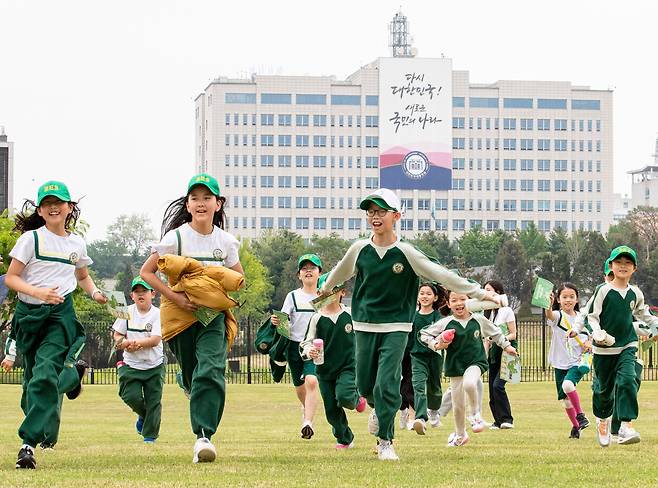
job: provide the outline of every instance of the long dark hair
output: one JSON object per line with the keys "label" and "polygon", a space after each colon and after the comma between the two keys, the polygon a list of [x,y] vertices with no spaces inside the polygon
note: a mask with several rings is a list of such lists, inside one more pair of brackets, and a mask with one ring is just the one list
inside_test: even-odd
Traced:
{"label": "long dark hair", "polygon": [[451,315],[451,311],[448,305],[449,299],[449,297],[453,290],[449,290],[444,288],[445,295],[445,299],[442,305],[440,306],[439,311],[442,315],[444,317]]}
{"label": "long dark hair", "polygon": [[[447,301],[447,293],[445,289],[437,283],[433,282],[422,282],[419,287],[419,292],[422,287],[429,287],[437,298],[437,300],[432,303],[433,310],[440,310],[444,306]],[[417,302],[417,307],[419,311],[421,307],[419,303],[421,302]]]}
{"label": "long dark hair", "polygon": [[[166,209],[164,215],[161,228],[161,238],[169,231],[177,228],[184,224],[192,221],[192,215],[187,211],[186,204],[189,194],[188,194],[173,201]],[[226,203],[226,199],[223,197],[216,197],[218,201],[222,202],[221,209],[213,214],[213,225],[217,226],[221,229],[225,229],[225,224],[226,216],[224,210]]]}
{"label": "long dark hair", "polygon": [[577,301],[574,307],[574,311],[579,311],[579,294],[578,290],[574,284],[569,282],[563,282],[558,288],[555,295],[555,298],[552,309],[555,310],[560,310],[560,305],[558,302],[559,297],[562,291],[566,289],[570,289],[574,291],[577,297]]}
{"label": "long dark hair", "polygon": [[[496,280],[488,280],[483,287],[483,288],[489,285],[493,288],[496,294],[501,295],[505,293],[503,285],[500,281]],[[496,310],[485,310],[484,315],[487,319],[492,320],[495,316]]]}
{"label": "long dark hair", "polygon": [[[46,224],[45,219],[38,214],[37,209],[38,207],[34,201],[25,199],[21,211],[15,216],[14,223],[14,230],[22,234],[29,231],[38,229]],[[80,216],[80,210],[76,202],[67,202],[72,210],[65,220],[65,229],[70,232],[74,231],[77,221]]]}

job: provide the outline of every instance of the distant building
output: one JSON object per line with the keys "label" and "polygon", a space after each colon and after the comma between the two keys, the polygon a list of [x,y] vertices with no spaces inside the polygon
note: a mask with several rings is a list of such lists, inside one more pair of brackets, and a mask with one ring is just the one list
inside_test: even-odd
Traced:
{"label": "distant building", "polygon": [[658,207],[658,138],[657,136],[654,158],[654,163],[639,169],[628,172],[632,177],[631,208],[642,206],[647,206]]}
{"label": "distant building", "polygon": [[397,15],[391,29],[393,57],[377,59],[341,81],[329,76],[254,76],[243,79],[215,78],[195,100],[195,169],[216,175],[227,198],[228,228],[241,237],[256,237],[269,229],[290,229],[306,238],[334,232],[349,240],[367,231],[364,212],[357,210],[360,200],[381,185],[393,189],[399,196],[406,210],[397,229],[403,237],[412,237],[421,232],[435,230],[455,239],[471,228],[517,230],[534,223],[544,233],[559,227],[571,232],[580,229],[606,232],[613,218],[613,95],[611,90],[598,90],[564,81],[501,80],[494,83],[472,83],[468,71],[453,71],[451,59],[417,58],[405,35],[408,31]]}
{"label": "distant building", "polygon": [[0,126],[0,211],[7,209],[13,210],[13,142],[9,142],[4,127]]}

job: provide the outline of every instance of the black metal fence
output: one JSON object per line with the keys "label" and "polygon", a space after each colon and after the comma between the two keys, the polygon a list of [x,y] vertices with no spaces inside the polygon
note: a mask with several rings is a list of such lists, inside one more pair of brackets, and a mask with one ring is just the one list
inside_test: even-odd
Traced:
{"label": "black metal fence", "polygon": [[[273,382],[269,366],[269,356],[258,353],[253,344],[256,332],[260,324],[244,320],[240,325],[238,335],[228,357],[226,375],[228,383],[249,384],[264,384]],[[548,381],[553,379],[553,371],[548,362],[548,354],[551,337],[550,329],[540,321],[520,321],[518,325],[518,348],[522,363],[522,382]],[[87,342],[81,356],[90,366],[85,382],[91,384],[117,384],[116,366],[117,357],[111,353],[113,343],[110,330],[111,323],[86,323]],[[655,345],[640,355],[644,363],[643,380],[658,380],[658,368],[656,355],[658,350]],[[0,370],[0,384],[20,384],[22,380],[22,371],[19,357],[17,360],[14,369],[8,373]],[[166,383],[175,383],[178,369],[175,358],[165,345],[167,368]],[[289,372],[286,372],[281,382],[291,383]],[[4,330],[0,335],[3,346],[6,336]]]}

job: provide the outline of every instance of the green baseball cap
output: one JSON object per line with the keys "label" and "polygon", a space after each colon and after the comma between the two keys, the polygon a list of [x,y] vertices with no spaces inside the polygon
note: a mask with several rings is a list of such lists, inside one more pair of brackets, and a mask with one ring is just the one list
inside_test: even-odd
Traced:
{"label": "green baseball cap", "polygon": [[401,206],[400,201],[396,194],[392,191],[386,188],[381,188],[367,196],[361,201],[359,206],[361,210],[367,210],[372,202],[383,209],[393,211],[400,211]]}
{"label": "green baseball cap", "polygon": [[147,289],[148,290],[153,291],[153,290],[152,286],[145,282],[141,277],[142,276],[137,276],[132,280],[131,285],[131,292],[136,286],[140,285]]}
{"label": "green baseball cap", "polygon": [[[329,274],[328,272],[321,275],[318,280],[318,287],[317,285],[318,290],[320,290],[326,281],[327,278]],[[344,283],[340,283],[334,288],[344,288]]]}
{"label": "green baseball cap", "polygon": [[609,263],[606,261],[604,264],[604,275],[607,276],[611,273],[611,270],[609,266]]}
{"label": "green baseball cap", "polygon": [[312,263],[317,266],[321,271],[322,267],[322,263],[320,257],[315,254],[305,254],[301,256],[300,256],[298,260],[298,271],[301,270],[302,266],[305,261],[308,261]]}
{"label": "green baseball cap", "polygon": [[627,246],[623,245],[617,247],[612,250],[610,255],[607,261],[606,261],[608,265],[617,258],[621,256],[626,256],[631,259],[637,267],[637,256],[635,250]]}
{"label": "green baseball cap", "polygon": [[198,185],[202,185],[208,188],[214,196],[221,197],[220,192],[219,185],[217,179],[210,175],[206,173],[202,173],[192,177],[188,184],[188,195],[194,187]]}
{"label": "green baseball cap", "polygon": [[46,182],[39,187],[36,205],[39,206],[43,199],[48,196],[54,196],[62,201],[66,202],[70,202],[71,198],[67,187],[64,183],[57,181],[51,180]]}

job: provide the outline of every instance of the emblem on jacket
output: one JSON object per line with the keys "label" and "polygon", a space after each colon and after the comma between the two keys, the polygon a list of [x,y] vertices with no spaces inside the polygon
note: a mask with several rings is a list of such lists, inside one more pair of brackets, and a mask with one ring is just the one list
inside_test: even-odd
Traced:
{"label": "emblem on jacket", "polygon": [[636,304],[634,300],[633,299],[630,303],[630,309],[633,310],[634,310],[635,306],[635,304]]}
{"label": "emblem on jacket", "polygon": [[346,333],[348,333],[348,334],[352,332],[353,328],[352,324],[348,324],[350,323],[346,324],[344,328]]}
{"label": "emblem on jacket", "polygon": [[404,269],[404,265],[401,263],[395,263],[392,267],[392,271],[396,274],[401,274]]}
{"label": "emblem on jacket", "polygon": [[72,252],[69,256],[69,260],[72,264],[76,264],[78,262],[80,258],[78,253],[76,252]]}
{"label": "emblem on jacket", "polygon": [[474,336],[476,339],[480,338],[480,331],[478,330],[477,329],[474,333]]}
{"label": "emblem on jacket", "polygon": [[212,253],[215,260],[222,260],[225,258],[225,254],[222,250],[217,248],[218,249],[214,249]]}
{"label": "emblem on jacket", "polygon": [[145,323],[144,330],[147,332],[151,332],[153,327],[151,323],[147,323],[146,325]]}

